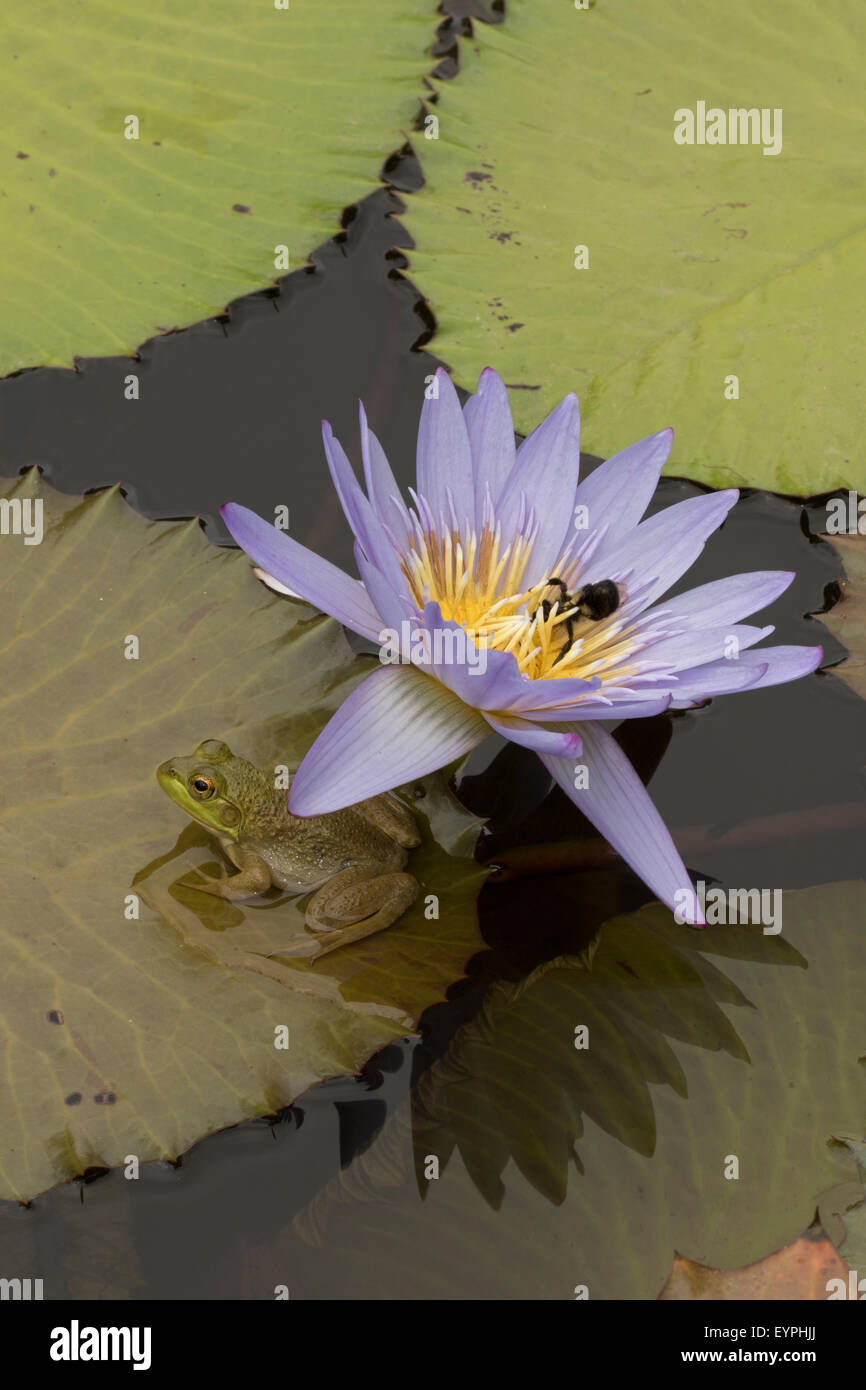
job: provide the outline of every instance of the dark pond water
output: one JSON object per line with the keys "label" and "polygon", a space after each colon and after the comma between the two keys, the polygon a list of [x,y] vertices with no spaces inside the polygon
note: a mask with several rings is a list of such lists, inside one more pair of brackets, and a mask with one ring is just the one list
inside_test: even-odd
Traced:
{"label": "dark pond water", "polygon": [[[253,295],[232,305],[225,317],[143,345],[140,354],[141,399],[126,403],[121,387],[129,359],[82,360],[76,372],[29,371],[0,384],[7,474],[38,464],[55,487],[76,493],[121,481],[136,508],[153,518],[201,515],[214,542],[227,542],[216,509],[231,497],[268,516],[278,502],[290,505],[293,534],[337,563],[351,567],[350,538],[323,465],[319,421],[325,415],[357,461],[356,400],[361,397],[403,483],[413,478],[416,427],[425,383],[437,360],[419,349],[433,326],[412,285],[399,274],[408,235],[394,218],[402,203],[395,189],[383,189],[346,214],[344,235],[315,252],[312,269],[287,276],[276,294]],[[650,897],[624,867],[486,885],[478,903],[484,947],[448,1000],[427,1011],[420,1040],[393,1045],[371,1061],[362,1076],[320,1084],[277,1120],[252,1123],[204,1140],[176,1167],[150,1164],[134,1184],[115,1172],[53,1191],[26,1208],[4,1207],[0,1223],[13,1248],[24,1240],[51,1277],[53,1297],[270,1298],[276,1283],[289,1283],[292,1297],[342,1296],[340,1249],[329,1270],[327,1240],[313,1279],[283,1244],[287,1223],[365,1150],[388,1116],[400,1118],[414,1082],[479,1008],[491,981],[514,980],[561,953],[579,951],[603,920]],[[803,810],[806,828],[796,838],[758,842],[736,850],[707,847],[690,867],[709,879],[792,888],[862,875],[862,823],[825,829],[832,808],[862,801],[866,730],[862,703],[837,678],[821,673],[791,686],[718,700],[703,710],[628,725],[622,737],[668,825],[680,829],[709,825],[721,831],[747,819]],[[828,665],[842,659],[844,650],[811,614],[831,600],[838,567],[828,546],[808,533],[822,525],[824,506],[748,492],[687,579],[688,587],[728,573],[777,567],[797,570],[797,580],[774,608],[778,643],[824,643]],[[587,824],[528,753],[490,741],[465,768],[459,790],[470,809],[490,818],[481,852],[489,858],[511,846],[586,837]],[[393,1279],[376,1262],[377,1235],[374,1223],[353,1249],[368,1262],[368,1297],[395,1296]],[[494,1290],[469,1260],[454,1260],[451,1297],[485,1297]],[[390,160],[387,174],[407,197],[418,177],[411,158]],[[664,506],[700,490],[686,481],[664,480],[654,506]],[[511,1219],[506,1202],[500,1213],[506,1255]],[[515,1296],[534,1297],[530,1286],[515,1285]]]}

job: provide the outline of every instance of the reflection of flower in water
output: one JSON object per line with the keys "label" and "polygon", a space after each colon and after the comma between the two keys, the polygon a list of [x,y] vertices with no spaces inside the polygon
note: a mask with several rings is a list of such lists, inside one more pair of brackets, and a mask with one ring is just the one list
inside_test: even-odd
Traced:
{"label": "reflection of flower in water", "polygon": [[774,629],[741,624],[740,619],[770,604],[794,578],[790,572],[745,573],[702,586],[666,602],[657,602],[692,564],[739,495],[732,489],[685,500],[641,522],[672,444],[669,429],[627,447],[579,483],[579,418],[577,398],[570,394],[516,450],[505,386],[490,368],[462,411],[450,378],[440,368],[435,398],[425,400],[418,437],[418,487],[405,504],[381,446],[360,414],[366,496],[327,423],[323,434],[330,471],[356,540],[359,583],[236,503],[222,508],[227,527],[275,587],[295,593],[374,642],[397,642],[402,663],[375,670],[348,696],[303,761],[290,793],[291,811],[302,816],[333,811],[431,771],[465,754],[492,731],[537,752],[559,785],[666,905],[690,889],[687,872],[657,811],[629,762],[602,723],[692,706],[707,697],[789,681],[816,669],[822,648],[754,646]]}
{"label": "reflection of flower in water", "polygon": [[[750,923],[699,934],[677,926],[658,903],[605,923],[592,958],[561,957],[545,962],[518,984],[500,980],[487,990],[482,1008],[459,1027],[445,1049],[413,1081],[411,1101],[390,1114],[378,1135],[294,1217],[292,1254],[303,1271],[308,1296],[418,1298],[564,1297],[578,1281],[589,1284],[591,1298],[655,1298],[665,1282],[675,1248],[723,1269],[747,1265],[794,1239],[826,1196],[834,1213],[842,1191],[851,1205],[858,1200],[856,1161],[828,1137],[862,1131],[864,990],[862,926],[866,888],[854,882],[792,891],[786,900],[785,935],[770,938]],[[728,1155],[738,1156],[742,1181],[727,1179]]]}
{"label": "reflection of flower in water", "polygon": [[[517,985],[501,979],[488,989],[481,1010],[459,1027],[446,1048],[414,1081],[410,1102],[390,1114],[378,1136],[296,1216],[293,1229],[303,1245],[323,1251],[314,1273],[335,1297],[357,1295],[360,1279],[373,1277],[374,1297],[398,1297],[409,1253],[420,1271],[414,1297],[442,1296],[441,1283],[453,1282],[449,1297],[490,1297],[507,1289],[537,1296],[574,1261],[606,1297],[656,1297],[675,1249],[686,1247],[717,1266],[745,1265],[790,1241],[815,1212],[816,1196],[856,1178],[856,1164],[826,1140],[862,1114],[863,920],[866,892],[862,884],[830,884],[791,892],[784,941],[746,923],[700,934],[677,928],[659,902],[607,922],[590,953],[547,960]],[[816,929],[829,916],[838,925],[831,950]],[[727,1181],[727,1155],[739,1155],[743,1182]],[[362,1263],[373,1231],[378,1244],[374,1276]],[[452,1259],[461,1242],[476,1253],[473,1262]],[[828,1037],[839,1065],[827,1071]]]}

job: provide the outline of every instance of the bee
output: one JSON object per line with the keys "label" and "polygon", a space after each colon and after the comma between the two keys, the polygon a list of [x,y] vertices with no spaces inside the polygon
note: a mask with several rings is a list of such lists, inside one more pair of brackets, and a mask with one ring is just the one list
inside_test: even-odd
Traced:
{"label": "bee", "polygon": [[613,614],[620,605],[620,592],[614,581],[608,579],[585,585],[574,595],[569,595],[566,582],[557,576],[550,576],[546,586],[560,589],[559,598],[553,601],[544,598],[539,606],[545,621],[550,618],[555,601],[561,611],[575,609],[564,621],[566,632],[566,642],[554,661],[554,666],[567,654],[574,642],[574,623],[582,618],[592,621],[599,621]]}
{"label": "bee", "polygon": [[618,587],[614,581],[608,579],[586,585],[579,591],[574,600],[581,615],[593,621],[598,621],[611,615],[618,609],[620,602],[620,595]]}

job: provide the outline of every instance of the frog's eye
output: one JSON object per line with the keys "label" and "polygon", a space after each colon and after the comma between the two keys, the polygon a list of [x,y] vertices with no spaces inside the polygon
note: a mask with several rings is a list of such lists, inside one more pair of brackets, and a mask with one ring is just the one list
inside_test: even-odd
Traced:
{"label": "frog's eye", "polygon": [[190,780],[189,786],[192,793],[197,799],[204,800],[208,799],[214,794],[215,788],[215,783],[212,777],[203,774],[195,774]]}

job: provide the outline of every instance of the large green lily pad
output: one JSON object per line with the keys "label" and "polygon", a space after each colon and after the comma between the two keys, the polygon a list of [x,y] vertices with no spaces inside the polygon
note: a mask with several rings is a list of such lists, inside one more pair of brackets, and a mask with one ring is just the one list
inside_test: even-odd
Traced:
{"label": "large green lily pad", "polygon": [[[359,5],[353,0],[295,0],[279,10],[272,0],[240,5],[231,0],[192,5],[153,0],[146,5],[107,5],[96,0],[44,0],[38,7],[12,0],[5,7],[0,53],[7,107],[0,138],[0,233],[9,270],[0,318],[0,374],[43,363],[70,367],[76,355],[131,353],[145,338],[223,310],[227,302],[286,273],[274,248],[287,246],[292,270],[305,263],[310,251],[337,230],[341,208],[372,190],[383,159],[415,117],[433,31],[430,6],[409,0],[388,7]],[[138,139],[125,138],[128,116],[138,117]]]}
{"label": "large green lily pad", "polygon": [[[388,1123],[374,1144],[318,1195],[285,1236],[281,1256],[297,1269],[310,1296],[402,1298],[571,1299],[582,1285],[590,1298],[656,1298],[666,1281],[675,1252],[701,1265],[737,1270],[795,1242],[820,1211],[846,1211],[862,1198],[854,1156],[834,1135],[861,1132],[866,1106],[865,885],[852,882],[785,893],[782,936],[764,936],[760,926],[679,927],[658,903],[605,924],[592,959],[561,958],[544,965],[518,987],[502,983],[419,1083],[413,1116],[406,1108]],[[575,1048],[576,1029],[586,1026],[588,1047]],[[431,1157],[439,1162],[439,1178],[430,1178]]]}
{"label": "large green lily pad", "polygon": [[[404,918],[352,960],[350,947],[314,964],[277,958],[275,951],[304,935],[298,902],[276,896],[230,905],[177,883],[219,852],[157,788],[154,768],[173,752],[189,752],[205,737],[220,737],[263,766],[296,763],[324,721],[370,664],[353,656],[338,625],[260,586],[243,555],[211,546],[197,523],[146,523],[113,489],[81,500],[51,491],[35,471],[5,488],[6,533],[0,541],[2,717],[0,852],[4,888],[0,932],[3,960],[0,1000],[5,1062],[0,1087],[0,1196],[27,1198],[90,1167],[176,1156],[209,1131],[285,1105],[324,1076],[355,1071],[379,1046],[413,1028],[421,1009],[438,999],[481,943],[473,905],[482,872],[467,856],[477,823],[452,802],[437,779],[424,779],[416,805],[431,811],[416,865],[423,896]],[[30,545],[13,528],[41,501],[44,531],[42,543]],[[289,1049],[275,1048],[277,1026],[289,1027]],[[425,918],[425,902],[440,900],[440,922]]]}
{"label": "large green lily pad", "polygon": [[[438,139],[421,142],[426,187],[410,200],[405,221],[416,242],[410,272],[431,303],[439,328],[431,346],[469,390],[487,363],[504,372],[520,429],[530,430],[569,390],[581,398],[584,448],[605,456],[668,424],[677,431],[668,470],[717,486],[746,484],[799,495],[866,482],[854,423],[862,417],[866,248],[856,167],[861,140],[860,96],[866,13],[858,0],[727,0],[669,0],[663,5],[606,0],[580,10],[566,0],[509,0],[503,26],[477,26],[474,40],[461,43],[461,76],[440,88]],[[781,152],[766,156],[759,144],[675,144],[675,112],[706,108],[783,110]],[[737,376],[739,399],[726,399],[726,377]],[[588,247],[589,268],[574,268],[578,246]]]}

